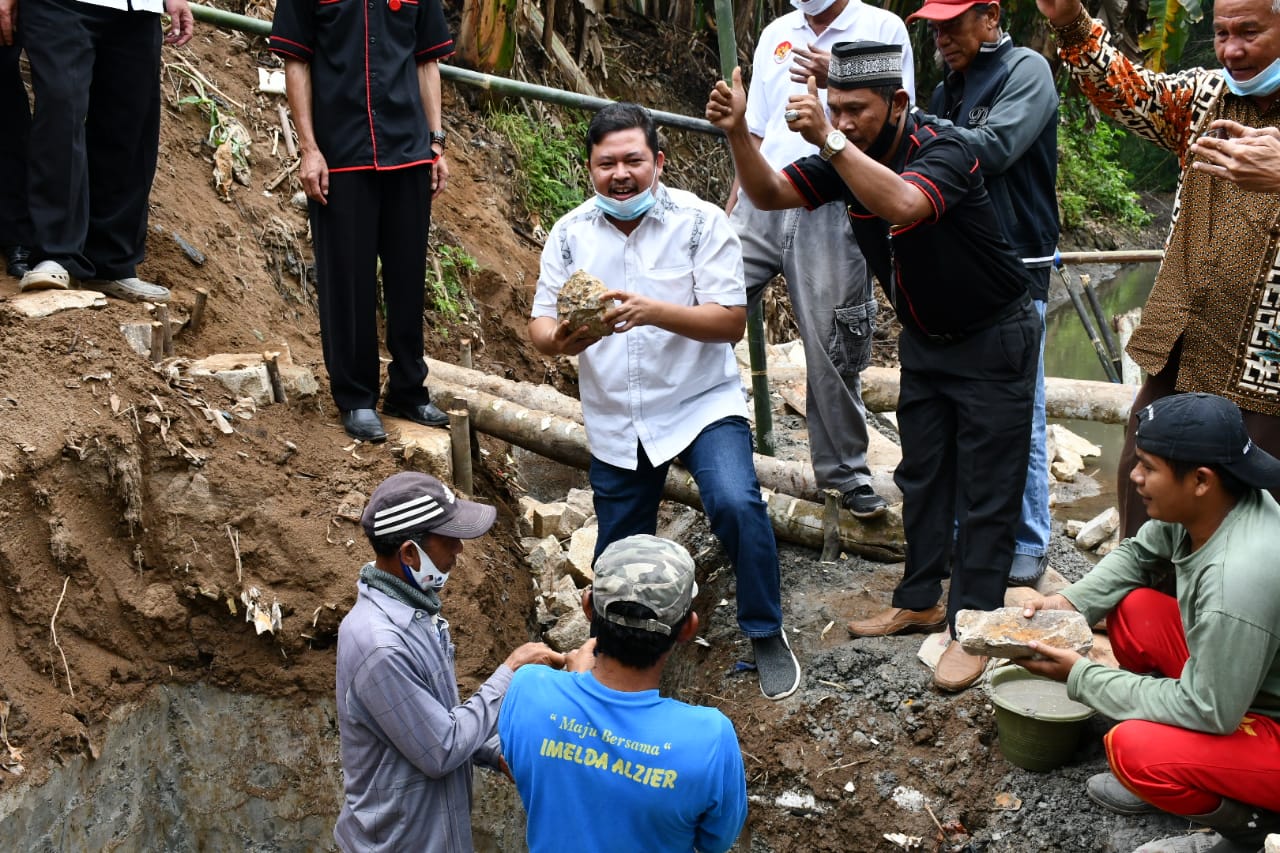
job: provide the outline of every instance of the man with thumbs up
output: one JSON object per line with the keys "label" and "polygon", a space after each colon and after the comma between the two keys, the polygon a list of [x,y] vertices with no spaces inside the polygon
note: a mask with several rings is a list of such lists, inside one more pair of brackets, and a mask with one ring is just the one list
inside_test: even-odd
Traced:
{"label": "man with thumbs up", "polygon": [[[903,456],[894,478],[904,494],[903,519],[908,546],[905,570],[888,610],[847,626],[854,636],[879,636],[952,626],[958,609],[990,610],[1002,604],[1026,474],[1040,324],[1030,301],[1026,271],[1004,238],[982,179],[979,161],[956,131],[927,115],[910,113],[908,94],[902,89],[901,46],[849,41],[833,46],[828,76],[827,112],[817,97],[816,81],[810,77],[807,93],[791,97],[787,105],[793,127],[821,151],[775,172],[753,144],[744,119],[746,96],[737,70],[732,87],[722,81],[711,91],[706,117],[726,132],[742,189],[758,209],[813,208],[837,199],[846,203],[852,228],[868,264],[887,293],[904,328],[898,343],[902,370],[898,414]],[[980,676],[986,659],[969,655],[953,640],[937,666],[933,683],[943,690],[963,690]],[[941,606],[942,584],[954,555],[949,602]]]}

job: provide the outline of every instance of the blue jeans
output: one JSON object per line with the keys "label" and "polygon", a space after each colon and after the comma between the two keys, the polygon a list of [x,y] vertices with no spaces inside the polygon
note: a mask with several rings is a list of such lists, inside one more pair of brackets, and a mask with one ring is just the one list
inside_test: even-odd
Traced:
{"label": "blue jeans", "polygon": [[1015,553],[1039,557],[1046,555],[1051,529],[1049,501],[1049,461],[1047,457],[1046,413],[1044,367],[1044,342],[1046,301],[1032,300],[1040,317],[1041,339],[1037,364],[1030,453],[1020,519],[1015,536]]}
{"label": "blue jeans", "polygon": [[[738,625],[746,636],[755,638],[774,636],[782,630],[779,568],[776,543],[753,466],[750,430],[744,417],[728,417],[709,424],[678,457],[695,479],[711,528],[728,554],[736,573]],[[639,446],[637,471],[617,467],[592,457],[589,476],[599,528],[595,557],[610,543],[634,534],[655,534],[657,513],[670,460],[654,466]]]}

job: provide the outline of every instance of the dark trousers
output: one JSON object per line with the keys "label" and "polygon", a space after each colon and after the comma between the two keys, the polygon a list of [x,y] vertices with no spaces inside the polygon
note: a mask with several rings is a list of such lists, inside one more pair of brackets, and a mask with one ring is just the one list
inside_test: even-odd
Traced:
{"label": "dark trousers", "polygon": [[893,596],[893,606],[919,610],[936,605],[955,549],[947,611],[952,628],[958,609],[988,610],[1001,606],[1012,558],[1028,463],[1040,328],[1039,316],[1029,302],[1023,311],[958,343],[939,346],[905,329],[900,337],[901,377],[898,420],[903,455],[894,477],[904,496],[903,521],[907,545],[904,575]]}
{"label": "dark trousers", "polygon": [[21,77],[19,66],[20,44],[0,47],[0,114],[4,119],[6,130],[0,134],[0,246],[30,245],[31,237],[27,198],[27,149],[30,131],[30,112],[27,92]]}
{"label": "dark trousers", "polygon": [[30,146],[29,206],[34,230],[34,261],[55,260],[77,278],[119,279],[134,276],[145,249],[149,194],[156,167],[160,118],[159,70],[162,33],[158,14],[116,10],[67,0],[41,0],[22,4],[20,23],[31,71],[35,103]]}
{"label": "dark trousers", "polygon": [[[1121,518],[1121,534],[1125,537],[1133,536],[1148,518],[1145,505],[1130,478],[1130,474],[1137,462],[1135,443],[1138,413],[1155,400],[1178,393],[1175,386],[1180,363],[1182,343],[1180,338],[1171,352],[1164,368],[1144,382],[1134,400],[1126,427],[1124,443],[1120,455],[1117,473],[1117,491],[1118,507]],[[1257,446],[1273,456],[1280,456],[1280,417],[1241,409],[1246,430]],[[1280,501],[1280,488],[1271,490],[1272,495]]]}
{"label": "dark trousers", "polygon": [[[422,405],[430,400],[424,385],[427,373],[424,357],[424,296],[427,248],[431,206],[431,167],[427,165],[389,171],[365,170],[331,173],[327,205],[311,201],[309,207],[315,251],[322,347],[333,399],[341,410],[376,407],[381,389],[377,316],[385,307],[387,348],[390,355],[388,399],[402,406]],[[379,288],[379,258],[381,262],[381,292]]]}

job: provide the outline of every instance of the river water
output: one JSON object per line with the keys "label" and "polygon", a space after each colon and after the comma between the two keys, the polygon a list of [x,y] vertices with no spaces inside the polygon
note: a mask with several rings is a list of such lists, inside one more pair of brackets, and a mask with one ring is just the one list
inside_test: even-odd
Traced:
{"label": "river water", "polygon": [[[1050,311],[1046,321],[1045,376],[1107,381],[1107,376],[1070,300]],[[1086,472],[1093,474],[1103,490],[1100,495],[1057,508],[1054,512],[1061,518],[1077,518],[1086,520],[1116,503],[1115,477],[1119,454],[1123,443],[1123,426],[1070,419],[1051,419],[1100,446],[1102,457],[1086,460]],[[1112,277],[1093,283],[1107,319],[1144,304],[1154,281],[1157,263],[1120,266]],[[1074,283],[1078,277],[1068,267],[1067,271]]]}

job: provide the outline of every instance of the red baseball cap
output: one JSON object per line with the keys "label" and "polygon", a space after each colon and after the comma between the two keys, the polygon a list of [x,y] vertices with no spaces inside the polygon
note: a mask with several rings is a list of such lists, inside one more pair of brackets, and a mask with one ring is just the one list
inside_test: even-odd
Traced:
{"label": "red baseball cap", "polygon": [[992,0],[927,0],[921,8],[907,17],[906,22],[910,23],[918,19],[937,21],[951,20],[976,5],[1000,5]]}

